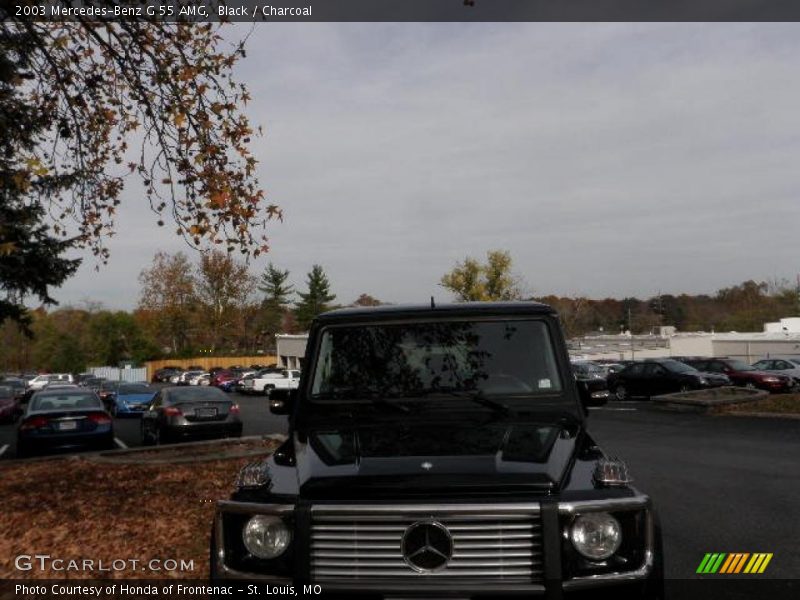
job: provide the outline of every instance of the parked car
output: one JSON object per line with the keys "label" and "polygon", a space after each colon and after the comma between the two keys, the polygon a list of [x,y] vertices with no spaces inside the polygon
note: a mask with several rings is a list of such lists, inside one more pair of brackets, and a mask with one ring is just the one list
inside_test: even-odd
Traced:
{"label": "parked car", "polygon": [[200,372],[195,375],[188,378],[188,384],[194,386],[209,385],[210,381],[210,374],[206,372]]}
{"label": "parked car", "polygon": [[155,371],[152,378],[152,383],[168,383],[172,377],[180,374],[183,370],[182,368],[174,366],[167,366],[162,368]]}
{"label": "parked car", "polygon": [[102,382],[97,393],[99,397],[104,404],[108,412],[111,412],[113,397],[116,393],[121,382],[117,381],[107,381]]}
{"label": "parked car", "polygon": [[74,377],[70,374],[61,373],[63,374],[44,374],[38,375],[29,381],[27,387],[27,398],[31,397],[33,393],[44,389],[48,384],[55,383],[74,383]]}
{"label": "parked car", "polygon": [[601,366],[589,361],[574,361],[570,364],[577,381],[579,394],[582,402],[585,407],[592,406],[601,406],[607,403],[609,396],[609,392],[606,379],[607,373]]}
{"label": "parked car", "polygon": [[692,359],[686,359],[686,363],[696,368],[708,372],[726,375],[734,385],[774,392],[789,392],[794,384],[793,378],[780,374],[761,370],[741,360],[724,357],[714,357],[716,358]]}
{"label": "parked car", "polygon": [[201,370],[194,369],[190,370],[186,370],[179,374],[175,385],[182,386],[189,385],[192,378],[202,375],[205,371]]}
{"label": "parked car", "polygon": [[140,415],[146,411],[157,391],[146,383],[120,383],[110,397],[110,411],[113,416],[136,415]]}
{"label": "parked car", "polygon": [[242,425],[239,414],[239,406],[232,401],[220,390],[214,387],[201,387],[168,387],[157,392],[149,410],[143,413],[141,427],[142,444],[158,444],[171,441],[203,437],[241,437]]}
{"label": "parked car", "polygon": [[70,389],[48,389],[35,393],[31,399],[17,429],[17,457],[23,457],[56,449],[81,448],[109,449],[114,447],[114,437],[112,417],[105,409],[102,402],[94,392],[75,387]]}
{"label": "parked car", "polygon": [[100,391],[102,384],[107,380],[104,378],[98,377],[94,377],[83,379],[79,387],[90,389],[96,393]]}
{"label": "parked car", "polygon": [[14,388],[5,385],[3,381],[0,385],[0,423],[14,423],[21,413],[21,406],[19,397],[16,394]]}
{"label": "parked car", "polygon": [[219,388],[222,383],[237,379],[237,374],[233,370],[229,369],[221,369],[214,372],[210,372],[211,377],[210,381],[210,385],[211,385]]}
{"label": "parked car", "polygon": [[800,358],[775,358],[771,359],[765,359],[755,362],[752,366],[757,369],[763,371],[774,372],[791,377],[794,381],[795,386],[800,385]]}
{"label": "parked car", "polygon": [[598,364],[605,369],[607,375],[619,372],[631,364],[632,364],[636,361],[628,360],[621,360],[599,359],[591,362]]}
{"label": "parked car", "polygon": [[23,379],[16,377],[5,377],[0,383],[0,385],[12,388],[14,397],[21,402],[25,396],[26,386],[25,382]]}
{"label": "parked car", "polygon": [[645,361],[633,363],[618,373],[610,374],[608,378],[608,387],[618,400],[626,400],[636,396],[650,397],[670,393],[730,385],[731,381],[724,374],[703,372],[682,362],[671,359],[649,359]]}
{"label": "parked car", "polygon": [[264,395],[273,389],[295,389],[298,387],[300,378],[300,371],[287,369],[266,369],[261,371],[251,378],[244,379],[240,392],[244,394],[255,394]]}

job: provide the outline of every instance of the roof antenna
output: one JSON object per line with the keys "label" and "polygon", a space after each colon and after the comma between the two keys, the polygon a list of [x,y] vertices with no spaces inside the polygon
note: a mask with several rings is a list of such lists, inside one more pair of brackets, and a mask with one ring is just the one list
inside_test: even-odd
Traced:
{"label": "roof antenna", "polygon": [[436,308],[434,298],[434,296],[432,295],[430,300],[431,304],[431,309],[435,309]]}

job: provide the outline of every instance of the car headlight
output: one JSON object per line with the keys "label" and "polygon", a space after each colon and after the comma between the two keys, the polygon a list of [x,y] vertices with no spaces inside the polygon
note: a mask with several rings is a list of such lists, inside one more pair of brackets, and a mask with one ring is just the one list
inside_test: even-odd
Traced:
{"label": "car headlight", "polygon": [[251,518],[244,527],[242,537],[245,548],[254,556],[264,559],[272,559],[276,558],[285,552],[291,540],[291,532],[280,517],[267,515],[256,515]]}
{"label": "car headlight", "polygon": [[570,539],[575,549],[583,556],[591,560],[604,560],[612,556],[620,547],[622,540],[622,532],[620,524],[616,518],[606,512],[580,514],[574,521],[570,529]]}
{"label": "car headlight", "polygon": [[698,377],[697,379],[698,383],[702,385],[706,385],[708,382],[708,380],[704,377]]}
{"label": "car headlight", "polygon": [[769,376],[768,377],[764,377],[763,380],[765,382],[775,383],[780,381],[779,377]]}

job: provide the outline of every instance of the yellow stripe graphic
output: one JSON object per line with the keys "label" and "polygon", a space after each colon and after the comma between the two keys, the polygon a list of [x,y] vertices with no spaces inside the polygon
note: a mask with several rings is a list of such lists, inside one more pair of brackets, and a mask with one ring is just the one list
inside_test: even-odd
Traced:
{"label": "yellow stripe graphic", "polygon": [[773,556],[773,553],[770,553],[766,554],[765,559],[761,565],[759,570],[758,573],[763,573]]}
{"label": "yellow stripe graphic", "polygon": [[745,553],[741,555],[740,554],[740,559],[734,571],[733,572],[738,574],[742,569],[745,563],[745,562],[750,555],[749,553]]}
{"label": "yellow stripe graphic", "polygon": [[756,571],[760,563],[763,559],[763,555],[759,553],[755,553],[752,557],[745,569],[743,573],[752,573]]}
{"label": "yellow stripe graphic", "polygon": [[737,555],[733,554],[729,554],[727,558],[721,568],[719,572],[723,574],[728,573],[728,569],[734,559]]}

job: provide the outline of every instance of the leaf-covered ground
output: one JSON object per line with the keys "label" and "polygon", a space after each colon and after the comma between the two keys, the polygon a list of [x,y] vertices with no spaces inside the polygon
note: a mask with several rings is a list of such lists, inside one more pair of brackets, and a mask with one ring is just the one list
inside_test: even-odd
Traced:
{"label": "leaf-covered ground", "polygon": [[[175,465],[118,465],[93,462],[87,458],[67,457],[62,459],[10,463],[0,469],[0,578],[149,578],[170,576],[199,579],[208,577],[208,548],[215,501],[229,497],[235,476],[241,466],[254,458],[244,458]],[[102,560],[108,566],[115,560],[139,560],[138,570],[131,569],[103,573],[78,571],[16,570],[14,562],[18,555],[47,554],[54,558]],[[155,572],[143,569],[142,564],[152,559],[194,560],[194,570],[189,572]]]}
{"label": "leaf-covered ground", "polygon": [[734,404],[726,406],[722,412],[729,413],[749,413],[790,414],[796,414],[800,415],[800,394],[780,394],[776,395],[771,395],[757,401]]}

